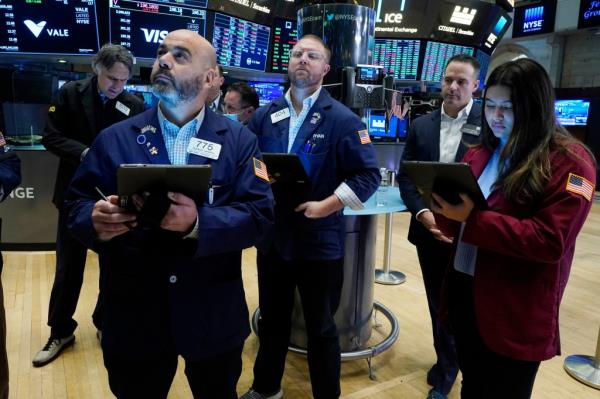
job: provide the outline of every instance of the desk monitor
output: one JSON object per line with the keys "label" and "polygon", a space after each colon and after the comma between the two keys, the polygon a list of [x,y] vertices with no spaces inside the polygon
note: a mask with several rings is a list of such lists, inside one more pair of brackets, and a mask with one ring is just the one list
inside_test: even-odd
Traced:
{"label": "desk monitor", "polygon": [[555,100],[555,112],[557,120],[563,126],[586,126],[590,107],[590,101],[581,99],[573,99],[571,100]]}
{"label": "desk monitor", "polygon": [[439,195],[451,204],[457,204],[463,201],[458,197],[461,192],[467,193],[480,209],[487,209],[487,202],[481,191],[477,181],[468,164],[464,163],[451,163],[416,161],[403,161],[401,167],[415,185],[425,201],[430,208],[433,200],[431,193],[433,192]]}
{"label": "desk monitor", "polygon": [[429,41],[427,43],[421,74],[421,80],[426,81],[433,81],[437,82],[441,81],[447,61],[453,56],[459,54],[467,54],[472,56],[475,52],[473,47],[437,42]]}
{"label": "desk monitor", "polygon": [[256,91],[259,97],[259,105],[263,106],[280,97],[284,94],[284,85],[280,83],[268,82],[248,82],[249,85],[253,87]]}
{"label": "desk monitor", "polygon": [[[167,1],[162,1],[158,4],[134,0],[109,0],[109,33],[111,42],[126,47],[138,58],[155,59],[158,47],[163,40],[170,31],[181,29],[187,29],[198,33],[204,37],[206,28],[206,10],[195,8],[169,5]],[[202,0],[186,0],[182,4],[195,4],[202,5]]]}
{"label": "desk monitor", "polygon": [[270,27],[223,14],[215,13],[214,20],[212,44],[216,51],[218,64],[225,67],[236,67],[264,72],[265,70],[269,47]]}
{"label": "desk monitor", "polygon": [[21,0],[1,0],[0,5],[0,53],[58,54],[65,55],[94,55],[99,48],[96,7],[96,0],[29,1]]}

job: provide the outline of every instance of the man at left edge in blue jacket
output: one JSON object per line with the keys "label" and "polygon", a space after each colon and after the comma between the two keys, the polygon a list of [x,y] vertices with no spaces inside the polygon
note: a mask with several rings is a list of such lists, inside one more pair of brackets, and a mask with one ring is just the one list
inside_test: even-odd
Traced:
{"label": "man at left edge in blue jacket", "polygon": [[[178,30],[168,34],[158,49],[151,76],[154,93],[160,100],[158,106],[103,131],[97,138],[73,179],[68,195],[70,231],[87,245],[106,256],[110,265],[105,282],[106,293],[102,345],[111,391],[119,398],[166,398],[176,371],[178,354],[186,360],[185,372],[194,397],[237,399],[236,386],[241,373],[243,344],[250,332],[248,313],[241,275],[241,250],[256,244],[271,225],[273,218],[273,199],[255,136],[242,125],[215,114],[204,106],[208,90],[216,81],[216,53],[210,43],[196,33],[186,30]],[[150,224],[118,206],[116,170],[119,165],[129,163],[172,164],[210,164],[212,168],[211,185],[206,198],[191,198],[181,193],[168,192],[169,206],[164,217],[158,219],[159,226]],[[108,201],[100,200],[96,187],[108,195]],[[137,197],[137,205],[144,201]]]}

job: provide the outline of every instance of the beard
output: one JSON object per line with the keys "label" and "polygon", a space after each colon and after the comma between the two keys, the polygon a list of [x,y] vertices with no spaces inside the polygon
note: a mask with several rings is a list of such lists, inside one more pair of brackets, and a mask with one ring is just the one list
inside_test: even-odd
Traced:
{"label": "beard", "polygon": [[[308,71],[304,70],[298,70],[288,75],[291,84],[298,88],[305,88],[312,85],[314,83],[311,75]],[[302,72],[300,75],[301,77],[298,76],[298,72]]]}
{"label": "beard", "polygon": [[[165,69],[160,69],[155,72],[153,72],[151,77],[152,87],[152,92],[158,99],[171,107],[175,107],[182,103],[190,102],[197,97],[200,92],[201,88],[202,77],[200,76],[190,78],[183,80],[176,80],[169,71]],[[169,80],[160,79],[156,79],[156,74],[160,74],[169,78]]]}

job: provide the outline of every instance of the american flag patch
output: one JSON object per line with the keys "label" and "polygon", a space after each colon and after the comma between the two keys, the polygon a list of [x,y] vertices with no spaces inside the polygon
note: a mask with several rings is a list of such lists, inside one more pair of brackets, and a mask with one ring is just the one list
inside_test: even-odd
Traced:
{"label": "american flag patch", "polygon": [[0,131],[0,147],[4,147],[7,144],[4,137],[2,133]]}
{"label": "american flag patch", "polygon": [[590,202],[594,193],[594,185],[589,181],[583,177],[570,173],[567,182],[566,186],[566,190],[582,196]]}
{"label": "american flag patch", "polygon": [[371,143],[370,137],[368,132],[369,131],[365,129],[357,132],[358,133],[361,144],[367,144]]}
{"label": "american flag patch", "polygon": [[254,172],[257,177],[261,178],[269,183],[269,179],[266,164],[259,159],[255,158],[253,158],[253,162]]}

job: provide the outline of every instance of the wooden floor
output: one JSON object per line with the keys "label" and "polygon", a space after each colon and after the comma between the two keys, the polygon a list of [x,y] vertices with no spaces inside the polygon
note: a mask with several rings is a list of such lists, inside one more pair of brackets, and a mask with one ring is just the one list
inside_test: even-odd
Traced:
{"label": "wooden floor", "polygon": [[[32,368],[31,359],[47,340],[50,329],[46,326],[48,302],[54,274],[55,257],[53,252],[6,252],[3,279],[8,330],[7,342],[10,367],[10,397],[17,399],[52,398],[111,398],[100,349],[91,320],[91,316],[97,293],[98,272],[97,259],[93,254],[89,257],[85,279],[78,308],[75,316],[79,323],[75,345],[67,350],[54,362],[42,368]],[[430,324],[422,279],[414,247],[406,241],[408,214],[396,214],[394,220],[392,266],[407,275],[407,283],[395,286],[375,285],[375,298],[390,308],[398,318],[400,325],[400,337],[393,347],[372,360],[376,381],[368,378],[368,363],[364,360],[344,362],[342,366],[342,392],[344,398],[424,398],[429,388],[425,381],[425,374],[434,361]],[[563,355],[542,364],[535,385],[533,397],[539,399],[600,398],[600,391],[587,387],[567,375],[562,366],[564,357],[571,354],[594,355],[600,321],[600,204],[595,204],[579,238],[574,265],[561,308],[561,332]],[[299,356],[289,355],[283,385],[286,399],[311,398],[306,361]],[[255,310],[258,300],[254,249],[244,253],[244,275],[249,307]],[[252,366],[257,347],[257,339],[253,334],[245,343],[243,373],[238,386],[238,393],[244,393],[252,383]],[[192,398],[181,365],[168,398]],[[373,332],[373,342],[386,335],[389,326],[385,324]],[[377,241],[378,265],[382,260],[382,240]],[[459,398],[458,382],[449,397]],[[383,220],[379,220],[379,237],[383,236]]]}

